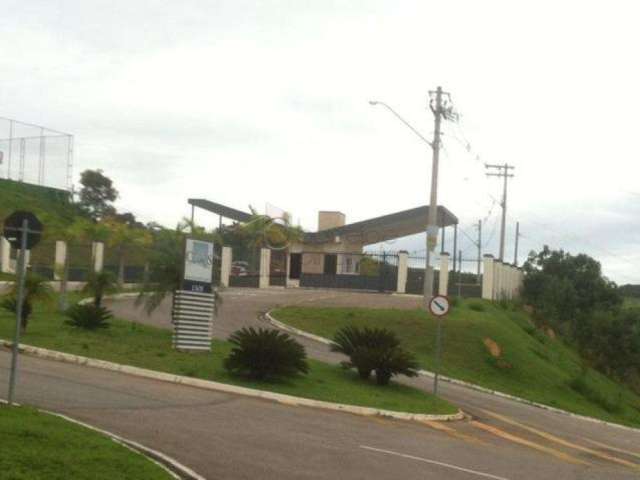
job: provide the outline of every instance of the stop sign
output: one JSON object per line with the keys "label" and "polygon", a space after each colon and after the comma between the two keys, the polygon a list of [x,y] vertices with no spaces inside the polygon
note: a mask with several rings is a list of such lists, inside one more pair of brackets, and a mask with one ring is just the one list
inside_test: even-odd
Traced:
{"label": "stop sign", "polygon": [[27,250],[31,249],[40,242],[43,226],[39,219],[32,212],[24,211],[15,211],[5,219],[3,235],[15,249],[21,249],[21,238],[23,222],[27,220]]}

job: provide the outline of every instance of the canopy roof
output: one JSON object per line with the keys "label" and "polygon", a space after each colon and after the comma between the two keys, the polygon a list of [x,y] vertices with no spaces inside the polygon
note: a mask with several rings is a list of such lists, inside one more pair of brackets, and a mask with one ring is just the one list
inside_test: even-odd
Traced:
{"label": "canopy roof", "polygon": [[[426,228],[429,206],[422,206],[406,210],[316,232],[305,232],[303,239],[303,243],[318,244],[342,241],[367,245],[424,232]],[[188,204],[242,223],[249,221],[252,215],[248,213],[204,199],[189,199]],[[450,226],[458,223],[458,218],[443,206],[438,206],[437,215],[437,226],[442,227]]]}

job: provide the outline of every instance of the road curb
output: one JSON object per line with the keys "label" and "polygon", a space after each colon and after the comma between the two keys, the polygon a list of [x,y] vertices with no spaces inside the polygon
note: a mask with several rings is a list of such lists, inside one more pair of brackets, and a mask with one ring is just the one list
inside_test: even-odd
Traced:
{"label": "road curb", "polygon": [[[22,353],[37,357],[112,371],[145,378],[204,389],[268,400],[291,406],[301,406],[348,413],[363,416],[376,416],[421,422],[426,421],[456,421],[465,419],[465,415],[460,409],[457,413],[440,415],[432,414],[421,414],[395,411],[315,400],[283,394],[188,377],[161,372],[60,352],[23,344],[19,344],[19,349]],[[12,347],[12,342],[0,339],[0,345],[8,348]]]}
{"label": "road curb", "polygon": [[[439,375],[439,380],[502,398],[548,411],[565,415],[578,419],[602,425],[635,432],[640,432],[640,429],[606,421],[574,413],[525,399],[498,391],[489,389],[481,386],[446,376]],[[269,323],[275,327],[283,330],[330,346],[334,343],[329,339],[292,327],[277,320],[273,317],[271,311],[265,312],[265,317]],[[436,375],[433,372],[425,370],[418,370],[419,375],[432,378]]]}
{"label": "road curb", "polygon": [[[113,441],[138,454],[143,456],[166,471],[174,478],[178,480],[206,480],[206,478],[200,475],[171,457],[151,448],[108,431],[75,419],[63,414],[35,407],[39,411],[43,413],[61,418],[69,422],[99,433],[109,438]],[[6,400],[0,398],[0,404],[7,404]],[[15,407],[21,405],[14,402]]]}

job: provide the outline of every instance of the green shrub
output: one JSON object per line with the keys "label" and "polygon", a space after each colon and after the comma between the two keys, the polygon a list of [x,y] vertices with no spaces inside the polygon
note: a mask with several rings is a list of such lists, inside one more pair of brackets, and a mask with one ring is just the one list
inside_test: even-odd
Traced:
{"label": "green shrub", "polygon": [[64,314],[69,318],[64,322],[72,326],[89,330],[95,330],[109,327],[109,320],[113,317],[110,311],[104,307],[98,307],[93,304],[81,305],[76,304],[69,308]]}
{"label": "green shrub", "polygon": [[486,305],[482,302],[476,301],[473,301],[469,302],[469,309],[473,311],[480,312],[484,312],[486,309]]}
{"label": "green shrub", "polygon": [[355,368],[361,378],[368,379],[374,370],[376,381],[379,385],[387,385],[393,375],[402,374],[408,376],[417,376],[418,363],[413,355],[401,348],[399,340],[394,333],[386,329],[370,328],[360,328],[348,326],[340,329],[336,334],[331,349],[336,352],[343,353],[349,357],[349,361],[342,364],[346,368]]}
{"label": "green shrub", "polygon": [[[17,313],[17,309],[18,303],[17,298],[13,296],[5,296],[0,303],[0,307],[13,313]],[[31,302],[27,301],[23,303],[23,308],[22,317],[29,317],[32,312],[32,307]]]}
{"label": "green shrub", "polygon": [[306,359],[306,354],[303,346],[287,334],[271,329],[257,329],[245,327],[233,333],[227,340],[234,345],[229,356],[224,361],[224,366],[230,373],[247,376],[253,379],[262,380],[293,376],[300,373],[304,374],[308,373],[309,369]]}

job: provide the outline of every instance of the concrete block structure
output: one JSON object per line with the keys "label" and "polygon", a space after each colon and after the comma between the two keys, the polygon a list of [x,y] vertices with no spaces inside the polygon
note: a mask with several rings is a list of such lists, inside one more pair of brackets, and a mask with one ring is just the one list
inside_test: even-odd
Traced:
{"label": "concrete block structure", "polygon": [[519,296],[524,276],[522,270],[512,265],[494,259],[492,255],[485,255],[483,261],[482,298],[490,300],[513,299]]}
{"label": "concrete block structure", "polygon": [[398,267],[397,284],[396,293],[406,293],[406,288],[408,273],[408,252],[404,251],[400,251],[398,254]]}
{"label": "concrete block structure", "polygon": [[54,268],[54,280],[61,280],[60,274],[63,270],[66,262],[67,250],[67,246],[66,242],[62,241],[56,241],[55,245]]}
{"label": "concrete block structure", "polygon": [[11,265],[11,246],[7,239],[0,235],[0,272],[10,274],[15,272]]}
{"label": "concrete block structure", "polygon": [[220,279],[220,285],[223,287],[229,287],[229,279],[231,271],[232,261],[232,251],[231,247],[226,247],[226,246],[222,248],[221,258]]}
{"label": "concrete block structure", "polygon": [[92,245],[93,271],[97,273],[101,272],[103,270],[104,262],[104,242],[93,242]]}

